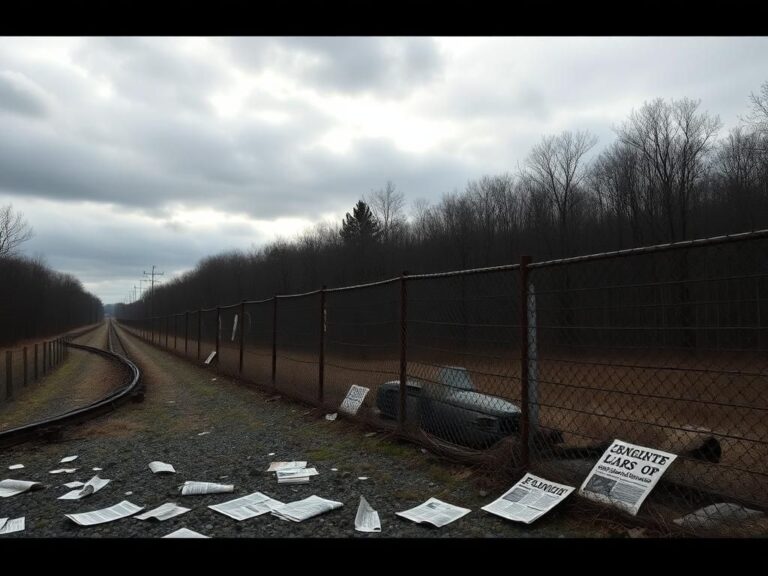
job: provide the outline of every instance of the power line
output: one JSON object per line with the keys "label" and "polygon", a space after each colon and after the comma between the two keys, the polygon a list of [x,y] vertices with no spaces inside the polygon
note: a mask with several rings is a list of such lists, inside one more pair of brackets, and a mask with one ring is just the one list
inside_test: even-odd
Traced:
{"label": "power line", "polygon": [[164,274],[164,272],[156,272],[155,270],[156,266],[154,264],[150,273],[144,271],[143,274],[150,277],[150,317],[153,316],[153,301],[154,293],[155,277],[160,276]]}

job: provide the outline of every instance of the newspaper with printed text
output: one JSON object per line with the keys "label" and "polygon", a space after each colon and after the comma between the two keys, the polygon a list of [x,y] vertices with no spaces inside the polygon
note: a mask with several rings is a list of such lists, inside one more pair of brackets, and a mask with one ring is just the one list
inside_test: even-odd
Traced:
{"label": "newspaper with printed text", "polygon": [[545,514],[572,493],[575,488],[573,487],[549,481],[531,474],[527,473],[521,480],[495,501],[483,507],[481,509],[510,520],[523,522],[529,524]]}

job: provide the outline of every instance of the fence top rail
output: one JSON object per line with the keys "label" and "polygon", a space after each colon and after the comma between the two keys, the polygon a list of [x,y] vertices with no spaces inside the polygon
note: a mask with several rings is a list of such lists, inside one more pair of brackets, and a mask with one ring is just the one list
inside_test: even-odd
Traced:
{"label": "fence top rail", "polygon": [[467,275],[479,274],[492,272],[516,270],[520,268],[520,264],[509,264],[507,265],[503,265],[470,269],[458,270],[434,273],[416,274],[407,276],[407,280],[415,280]]}
{"label": "fence top rail", "polygon": [[[400,276],[383,280],[365,283],[355,285],[332,288],[324,290],[326,293],[347,291],[378,286],[394,283],[400,280]],[[408,275],[407,278],[411,278]]]}
{"label": "fence top rail", "polygon": [[589,261],[595,261],[604,259],[617,258],[635,255],[661,252],[716,245],[744,241],[748,241],[768,238],[768,229],[728,235],[647,246],[594,254],[531,263],[528,267],[532,269],[558,266]]}
{"label": "fence top rail", "polygon": [[322,289],[317,289],[312,291],[301,293],[295,294],[275,295],[275,298],[280,299],[284,299],[297,298],[315,295],[322,293]]}

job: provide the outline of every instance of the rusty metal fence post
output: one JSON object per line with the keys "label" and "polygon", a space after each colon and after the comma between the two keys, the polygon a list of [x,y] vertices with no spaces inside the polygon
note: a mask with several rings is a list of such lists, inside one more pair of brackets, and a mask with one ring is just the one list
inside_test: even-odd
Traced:
{"label": "rusty metal fence post", "polygon": [[318,379],[318,404],[322,406],[324,398],[324,363],[325,333],[325,307],[326,293],[325,295],[326,286],[323,285],[320,292],[319,336],[319,356]]}
{"label": "rusty metal fence post", "polygon": [[6,399],[13,399],[13,389],[12,366],[12,351],[6,351]]}
{"label": "rusty metal fence post", "polygon": [[185,359],[188,355],[188,339],[189,317],[189,311],[185,311],[185,345],[184,343]]}
{"label": "rusty metal fence post", "polygon": [[166,315],[165,320],[165,348],[168,349],[169,331],[169,321],[170,317]]}
{"label": "rusty metal fence post", "polygon": [[273,310],[272,333],[272,387],[274,388],[276,385],[276,375],[277,357],[276,353],[277,327],[277,298],[276,294],[273,298]]}
{"label": "rusty metal fence post", "polygon": [[178,330],[177,322],[178,318],[178,314],[174,314],[173,316],[174,320],[173,324],[174,328],[174,352],[178,351],[177,350]]}
{"label": "rusty metal fence post", "polygon": [[528,339],[528,267],[531,262],[531,256],[522,256],[520,262],[520,306],[521,350],[520,357],[521,379],[521,388],[520,392],[521,400],[521,407],[520,430],[522,467],[527,470],[530,464],[529,437],[529,404],[528,400],[529,384]]}
{"label": "rusty metal fence post", "polygon": [[405,427],[407,407],[407,283],[408,271],[403,271],[400,280],[400,359],[399,380],[400,387],[399,410],[399,426],[401,433]]}
{"label": "rusty metal fence post", "polygon": [[242,376],[243,368],[244,344],[244,335],[245,313],[245,301],[242,301],[240,305],[240,316],[239,320],[240,324],[239,329],[239,338],[240,342],[239,351],[238,374]]}
{"label": "rusty metal fence post", "polygon": [[197,361],[200,362],[201,350],[201,341],[202,319],[202,309],[199,309],[197,313],[198,315],[198,319],[197,342]]}
{"label": "rusty metal fence post", "polygon": [[220,307],[216,306],[216,325],[215,323],[216,334],[215,349],[216,353],[215,357],[216,361],[215,363],[217,368],[221,365],[220,360],[220,351],[221,329],[221,320]]}

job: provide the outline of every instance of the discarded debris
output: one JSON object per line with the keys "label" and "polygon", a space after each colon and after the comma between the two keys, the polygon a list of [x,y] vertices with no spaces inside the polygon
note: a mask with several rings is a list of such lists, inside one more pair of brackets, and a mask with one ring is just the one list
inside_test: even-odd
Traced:
{"label": "discarded debris", "polygon": [[204,364],[209,365],[213,359],[216,355],[216,350],[212,351],[205,361]]}
{"label": "discarded debris", "polygon": [[305,468],[308,462],[304,461],[293,461],[291,462],[271,462],[267,472],[277,471],[279,470],[299,468]]}
{"label": "discarded debris", "polygon": [[181,507],[174,503],[166,503],[152,510],[134,517],[140,520],[155,519],[159,521],[163,521],[180,515],[190,511],[192,509]]}
{"label": "discarded debris", "polygon": [[286,504],[273,510],[272,514],[282,519],[296,522],[300,522],[313,517],[342,507],[343,503],[325,499],[313,495],[305,499]]}
{"label": "discarded debris", "polygon": [[125,500],[120,503],[107,508],[84,513],[72,514],[66,514],[65,516],[80,525],[87,526],[99,524],[113,521],[130,516],[144,508],[135,505]]}
{"label": "discarded debris", "polygon": [[133,491],[128,491],[123,494],[127,496],[129,495],[132,495],[133,493]]}
{"label": "discarded debris", "polygon": [[370,389],[356,385],[352,385],[349,390],[340,407],[340,411],[353,415],[357,413],[365,398]]}
{"label": "discarded debris", "polygon": [[21,517],[14,519],[4,518],[0,518],[0,535],[7,534],[15,532],[24,531],[25,529],[25,517]]}
{"label": "discarded debris", "polygon": [[698,510],[692,513],[672,521],[683,528],[692,529],[713,529],[723,525],[747,522],[759,518],[765,515],[760,511],[749,509],[734,503],[717,503]]}
{"label": "discarded debris", "polygon": [[204,431],[202,432],[197,434],[197,436],[201,436],[206,435],[211,433],[211,431]]}
{"label": "discarded debris", "polygon": [[84,484],[84,483],[80,481],[75,481],[68,483],[62,485],[66,487],[70,489],[79,488],[85,485]]}
{"label": "discarded debris", "polygon": [[72,456],[69,456],[65,457],[60,460],[60,463],[67,463],[73,461],[79,457],[76,455]]}
{"label": "discarded debris", "polygon": [[364,436],[369,438],[377,435],[377,432],[368,432],[370,433],[366,433]]}
{"label": "discarded debris", "polygon": [[331,471],[335,471],[334,472],[338,471],[338,468],[331,468]]}
{"label": "discarded debris", "polygon": [[284,505],[284,503],[278,501],[260,492],[256,492],[244,497],[219,504],[208,507],[238,521],[246,520],[269,512]]}
{"label": "discarded debris", "polygon": [[23,464],[16,464],[8,467],[9,470],[12,470],[21,469],[25,467]]}
{"label": "discarded debris", "polygon": [[173,466],[170,464],[158,461],[154,461],[149,463],[149,467],[152,472],[156,474],[161,473],[174,473],[176,472]]}
{"label": "discarded debris", "polygon": [[181,495],[201,495],[219,493],[229,493],[234,492],[234,485],[227,485],[214,483],[190,481],[187,481],[180,487]]}
{"label": "discarded debris", "polygon": [[290,468],[288,469],[281,469],[276,471],[277,480],[279,484],[286,483],[305,483],[309,481],[309,477],[319,474],[315,468]]}
{"label": "discarded debris", "polygon": [[58,498],[58,499],[73,500],[79,499],[88,496],[97,492],[105,486],[112,480],[108,479],[102,479],[97,476],[92,477],[82,488],[71,491]]}
{"label": "discarded debris", "polygon": [[38,482],[8,479],[7,479],[0,482],[0,497],[6,498],[14,496],[30,490],[39,489],[43,487],[42,483]]}
{"label": "discarded debris", "polygon": [[357,480],[365,480],[369,479],[369,477],[362,476],[357,478],[359,479]]}
{"label": "discarded debris", "polygon": [[101,471],[104,469],[100,467],[94,467],[93,466],[92,471]]}
{"label": "discarded debris", "polygon": [[71,473],[75,472],[78,468],[74,468],[70,469],[58,469],[50,471],[49,472],[50,474]]}
{"label": "discarded debris", "polygon": [[277,453],[271,452],[273,453],[269,453],[268,456],[273,456]]}
{"label": "discarded debris", "polygon": [[181,528],[161,538],[211,538],[208,536],[206,536],[192,530],[185,528]]}
{"label": "discarded debris", "polygon": [[435,498],[431,498],[421,505],[403,512],[396,512],[396,515],[410,520],[417,523],[429,523],[439,528],[448,524],[468,514],[471,510],[446,503]]}
{"label": "discarded debris", "polygon": [[327,414],[325,415],[325,419],[329,421],[335,421],[337,417],[338,414],[336,413],[330,413],[332,414]]}
{"label": "discarded debris", "polygon": [[575,488],[570,486],[555,483],[527,473],[524,477],[498,499],[483,507],[483,510],[510,520],[522,522],[529,524],[541,517],[571,494]]}
{"label": "discarded debris", "polygon": [[355,521],[355,530],[368,533],[381,531],[381,526],[378,512],[371,507],[365,498],[361,494]]}
{"label": "discarded debris", "polygon": [[231,341],[235,340],[236,331],[238,322],[238,314],[235,314],[233,324],[231,337]]}

